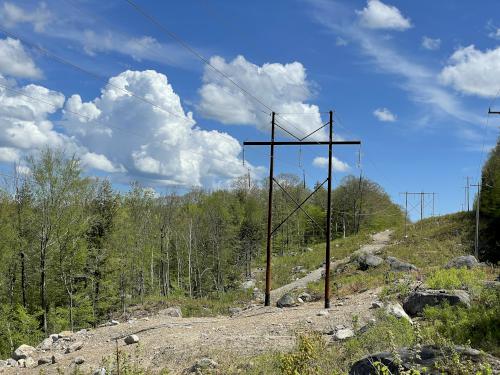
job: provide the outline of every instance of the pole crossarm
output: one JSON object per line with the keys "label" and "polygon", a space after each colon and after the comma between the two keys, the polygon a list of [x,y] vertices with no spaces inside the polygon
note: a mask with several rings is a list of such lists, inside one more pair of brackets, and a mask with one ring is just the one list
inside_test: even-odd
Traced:
{"label": "pole crossarm", "polygon": [[246,146],[264,146],[268,145],[281,146],[293,146],[316,145],[360,145],[362,141],[316,141],[305,141],[301,142],[291,141],[271,141],[273,142],[265,141],[245,141],[243,144]]}
{"label": "pole crossarm", "polygon": [[303,202],[299,204],[278,182],[277,180],[273,178],[274,181],[297,206],[280,224],[271,231],[271,236],[289,219],[292,215],[300,209],[301,210],[306,214],[308,218],[322,230],[321,226],[305,211],[302,207],[324,184],[328,181],[328,178],[323,181]]}

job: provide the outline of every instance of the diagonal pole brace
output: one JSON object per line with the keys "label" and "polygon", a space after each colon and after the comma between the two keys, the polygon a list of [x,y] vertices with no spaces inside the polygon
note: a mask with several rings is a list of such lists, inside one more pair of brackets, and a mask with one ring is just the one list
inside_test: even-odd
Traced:
{"label": "diagonal pole brace", "polygon": [[300,209],[302,205],[306,203],[328,180],[328,178],[327,178],[299,205],[276,227],[272,230],[271,235],[271,236],[288,220],[294,213]]}
{"label": "diagonal pole brace", "polygon": [[302,208],[302,206],[304,202],[301,204],[300,204],[286,191],[284,187],[283,188],[275,178],[274,181],[286,195],[306,216],[321,230],[323,230],[319,224]]}

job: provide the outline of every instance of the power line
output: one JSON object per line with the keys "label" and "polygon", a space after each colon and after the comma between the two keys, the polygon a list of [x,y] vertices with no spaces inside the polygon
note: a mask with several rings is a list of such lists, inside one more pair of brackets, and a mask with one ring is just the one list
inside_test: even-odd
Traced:
{"label": "power line", "polygon": [[106,77],[101,75],[97,73],[86,69],[76,64],[57,55],[50,51],[23,38],[18,35],[8,31],[0,27],[0,32],[8,36],[10,36],[19,40],[23,43],[39,51],[45,55],[61,63],[71,67],[77,70],[93,77],[97,79],[102,80],[106,82],[106,84],[119,90],[154,107],[172,115],[179,118],[185,118],[158,105],[144,97],[137,94],[127,89],[121,87],[110,82]]}
{"label": "power line", "polygon": [[[235,81],[229,76],[225,73],[216,67],[205,57],[200,53],[193,48],[186,42],[177,35],[168,29],[154,17],[148,13],[142,8],[133,1],[131,0],[125,0],[133,9],[147,19],[164,32],[171,38],[196,57],[210,67],[216,72],[226,79],[246,95],[251,98],[264,107],[270,112],[274,111],[261,100],[247,90]],[[261,111],[267,115],[270,113],[263,111]]]}

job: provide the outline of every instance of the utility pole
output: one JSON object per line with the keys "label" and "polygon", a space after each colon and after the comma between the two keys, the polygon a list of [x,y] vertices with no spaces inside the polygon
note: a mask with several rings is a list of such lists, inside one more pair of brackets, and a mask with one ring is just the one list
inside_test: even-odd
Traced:
{"label": "utility pole", "polygon": [[407,238],[407,230],[408,212],[408,193],[407,191],[399,194],[405,194],[405,210],[404,227],[404,237]]}
{"label": "utility pole", "polygon": [[420,220],[423,220],[423,216],[424,200],[424,192],[421,192],[420,195]]}
{"label": "utility pole", "polygon": [[481,186],[481,182],[477,183],[479,184],[474,184],[470,185],[473,186],[477,187],[477,192],[476,211],[476,215],[475,236],[475,255],[476,259],[479,259],[479,223],[480,211],[479,213],[480,208],[480,204]]}
{"label": "utility pole", "polygon": [[[331,228],[331,199],[332,173],[333,145],[360,145],[361,141],[333,141],[333,112],[329,111],[329,122],[302,138],[298,138],[275,122],[275,112],[272,113],[272,117],[271,142],[244,142],[244,146],[270,146],[270,161],[268,211],[267,232],[266,261],[266,279],[265,306],[270,306],[271,277],[271,244],[273,235],[294,213],[300,210],[315,224],[321,228],[311,216],[302,207],[328,180],[327,203],[327,212],[325,236],[326,243],[325,266],[325,308],[330,308],[330,260],[331,256],[330,252]],[[304,146],[306,145],[328,145],[329,166],[328,173],[328,177],[320,184],[316,188],[313,192],[300,203],[295,200],[281,185],[274,177],[273,173],[274,169],[274,146]],[[296,206],[273,230],[272,226],[273,207],[272,203],[274,182]],[[305,141],[305,139],[312,135],[322,128],[329,124],[329,141]],[[275,141],[275,127],[277,126],[299,141]]]}
{"label": "utility pole", "polygon": [[435,194],[433,191],[432,196],[432,217],[436,216],[435,215]]}
{"label": "utility pole", "polygon": [[425,209],[424,211],[425,205],[425,196],[428,195],[432,195],[433,197],[433,215],[434,213],[434,200],[435,192],[423,192],[425,191],[417,192],[411,192],[405,191],[407,192],[402,192],[399,194],[405,194],[405,236],[406,234],[406,230],[408,211],[408,196],[410,195],[414,195],[419,196],[420,214],[420,219],[421,221],[424,217]]}
{"label": "utility pole", "polygon": [[467,210],[469,213],[470,209],[470,184],[469,180],[470,178],[468,175],[466,178],[467,183],[465,188],[466,190],[466,204]]}

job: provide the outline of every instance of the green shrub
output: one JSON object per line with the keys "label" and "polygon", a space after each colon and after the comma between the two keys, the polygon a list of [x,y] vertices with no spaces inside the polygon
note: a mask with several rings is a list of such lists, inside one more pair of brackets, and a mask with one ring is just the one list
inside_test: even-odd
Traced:
{"label": "green shrub", "polygon": [[0,305],[0,358],[4,358],[9,357],[16,348],[22,344],[35,345],[39,343],[43,337],[43,334],[39,328],[39,323],[36,316],[30,314],[20,305],[13,307],[9,305]]}
{"label": "green shrub", "polygon": [[470,308],[458,306],[427,307],[424,311],[424,317],[431,322],[426,328],[432,332],[434,331],[458,344],[467,344],[477,349],[482,349],[495,355],[500,355],[500,291],[485,289],[481,294],[478,301],[472,304]]}
{"label": "green shrub", "polygon": [[486,277],[485,271],[479,268],[469,270],[465,268],[457,269],[452,268],[450,269],[440,269],[434,272],[427,278],[426,283],[431,289],[466,289],[472,292],[478,293],[481,287],[482,282]]}
{"label": "green shrub", "polygon": [[305,335],[299,335],[298,340],[297,348],[295,351],[281,355],[279,364],[280,370],[283,375],[314,375],[320,373],[318,359],[323,355],[327,345],[319,333],[313,333]]}

